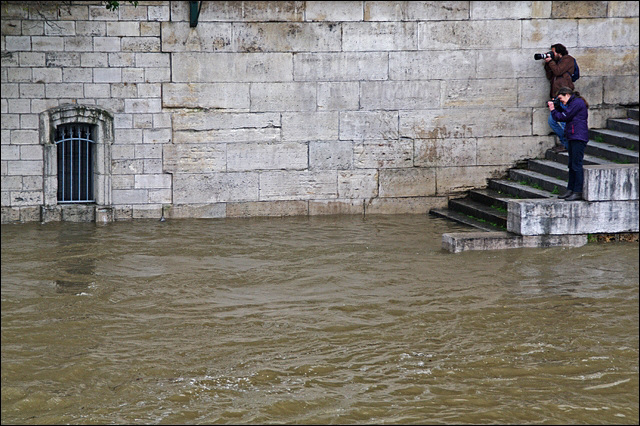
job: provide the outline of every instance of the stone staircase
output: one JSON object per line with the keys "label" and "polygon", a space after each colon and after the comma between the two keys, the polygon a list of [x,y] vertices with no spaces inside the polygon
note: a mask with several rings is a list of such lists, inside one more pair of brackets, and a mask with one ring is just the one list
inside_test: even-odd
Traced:
{"label": "stone staircase", "polygon": [[[568,179],[568,153],[558,153],[548,150],[544,158],[527,160],[523,165],[510,169],[503,179],[489,179],[487,188],[471,190],[464,197],[449,200],[448,208],[430,210],[430,214],[455,221],[467,225],[477,232],[501,232],[506,237],[514,237],[507,230],[509,200],[528,199],[555,199],[559,202],[565,202],[556,198],[565,191]],[[638,108],[627,109],[627,118],[607,119],[607,129],[590,129],[590,140],[585,150],[584,165],[615,166],[638,163],[639,129]]]}

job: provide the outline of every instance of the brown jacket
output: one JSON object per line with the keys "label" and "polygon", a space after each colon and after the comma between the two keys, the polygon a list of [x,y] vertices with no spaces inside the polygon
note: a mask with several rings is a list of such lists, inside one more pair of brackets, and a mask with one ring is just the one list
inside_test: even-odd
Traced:
{"label": "brown jacket", "polygon": [[554,60],[545,63],[545,70],[547,78],[551,81],[551,86],[550,95],[552,99],[556,97],[559,89],[563,87],[568,87],[572,90],[574,89],[574,85],[571,79],[571,75],[574,71],[575,62],[573,57],[569,55],[564,55],[557,64]]}

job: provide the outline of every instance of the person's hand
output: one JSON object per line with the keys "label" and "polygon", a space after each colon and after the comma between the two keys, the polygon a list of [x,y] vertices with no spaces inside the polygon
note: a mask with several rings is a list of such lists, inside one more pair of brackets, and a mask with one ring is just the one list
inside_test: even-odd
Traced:
{"label": "person's hand", "polygon": [[546,63],[548,63],[553,59],[550,57],[546,57],[545,60]]}
{"label": "person's hand", "polygon": [[547,104],[550,111],[553,111],[555,109],[554,104],[552,101],[548,101]]}

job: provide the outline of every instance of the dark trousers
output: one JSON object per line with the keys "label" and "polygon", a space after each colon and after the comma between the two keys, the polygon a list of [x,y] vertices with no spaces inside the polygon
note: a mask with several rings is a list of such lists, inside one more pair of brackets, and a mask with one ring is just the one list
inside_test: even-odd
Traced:
{"label": "dark trousers", "polygon": [[584,179],[583,162],[584,154],[587,143],[586,141],[573,140],[569,140],[569,149],[568,147],[569,161],[568,165],[569,171],[569,177],[567,189],[571,191],[581,193],[583,189],[583,177]]}

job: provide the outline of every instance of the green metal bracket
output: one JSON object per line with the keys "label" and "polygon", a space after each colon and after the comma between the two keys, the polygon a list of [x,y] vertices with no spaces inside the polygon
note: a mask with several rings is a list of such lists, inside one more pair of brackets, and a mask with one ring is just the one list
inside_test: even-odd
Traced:
{"label": "green metal bracket", "polygon": [[198,23],[199,14],[202,7],[202,1],[189,1],[190,11],[190,27],[196,27]]}

